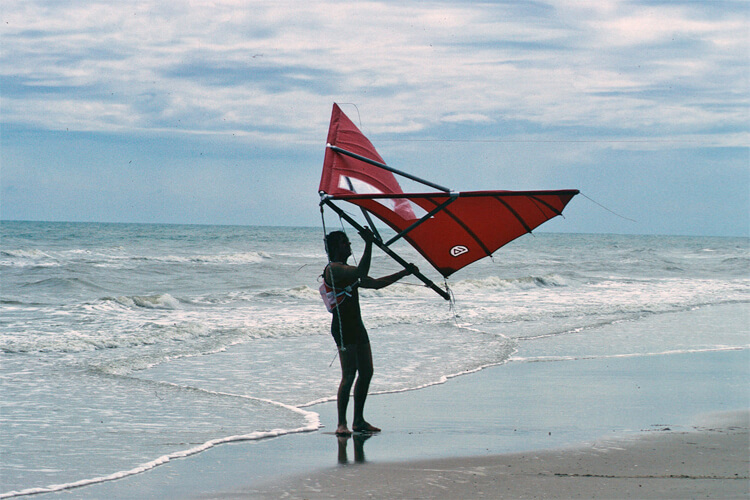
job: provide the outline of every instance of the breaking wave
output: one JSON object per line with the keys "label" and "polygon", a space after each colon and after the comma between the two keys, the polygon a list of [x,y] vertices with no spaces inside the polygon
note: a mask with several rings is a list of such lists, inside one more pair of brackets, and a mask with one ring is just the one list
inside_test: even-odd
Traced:
{"label": "breaking wave", "polygon": [[156,295],[140,296],[136,295],[132,296],[120,296],[113,298],[108,297],[101,300],[106,301],[113,301],[121,305],[132,308],[137,307],[152,309],[162,309],[175,310],[181,308],[180,301],[169,294],[165,293]]}
{"label": "breaking wave", "polygon": [[509,288],[522,290],[526,289],[543,288],[564,287],[569,285],[569,281],[559,275],[553,274],[541,276],[528,276],[516,278],[502,278],[494,276],[476,279],[467,279],[461,280],[452,285],[455,290],[469,292],[475,290],[509,289]]}

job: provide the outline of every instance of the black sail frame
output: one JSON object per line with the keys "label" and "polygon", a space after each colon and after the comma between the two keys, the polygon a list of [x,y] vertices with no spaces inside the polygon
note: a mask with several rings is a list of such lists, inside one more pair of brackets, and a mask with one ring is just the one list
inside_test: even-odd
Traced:
{"label": "black sail frame", "polygon": [[[327,195],[322,195],[321,204],[329,207],[340,217],[361,233],[367,230],[348,214],[332,202],[332,198]],[[404,259],[390,248],[381,238],[377,237],[373,239],[373,243],[381,249],[385,253],[395,260],[399,264],[405,268],[408,268],[410,264]],[[439,287],[431,280],[419,271],[413,274],[428,287],[433,290],[446,300],[452,299],[448,291]]]}
{"label": "black sail frame", "polygon": [[[438,213],[444,210],[471,234],[470,230],[446,208],[460,197],[492,197],[505,206],[529,234],[532,230],[523,218],[504,201],[502,197],[529,196],[536,202],[544,205],[558,215],[562,215],[561,212],[535,196],[552,194],[569,195],[577,195],[579,190],[535,191],[481,191],[460,193],[413,175],[391,167],[383,163],[330,144],[326,147],[337,153],[345,155],[441,191],[441,193],[394,193],[330,195],[321,190],[321,210],[323,205],[330,207],[338,216],[360,232],[367,231],[364,227],[333,202],[333,200],[351,201],[356,200],[405,199],[426,198],[437,206],[386,242],[383,241],[367,209],[360,207],[362,212],[374,235],[373,243],[402,266],[406,268],[410,265],[399,255],[391,249],[390,245],[402,238]],[[420,272],[415,272],[415,276],[446,300],[452,300],[449,292],[439,287],[431,280]],[[493,254],[474,236],[478,243],[485,251],[486,255]],[[446,200],[440,203],[434,199],[448,196]]]}

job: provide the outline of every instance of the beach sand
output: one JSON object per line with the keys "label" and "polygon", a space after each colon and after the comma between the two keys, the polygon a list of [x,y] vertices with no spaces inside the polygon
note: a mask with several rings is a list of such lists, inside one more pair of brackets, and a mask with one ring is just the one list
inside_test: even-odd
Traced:
{"label": "beach sand", "polygon": [[539,362],[513,362],[452,379],[443,384],[404,393],[370,395],[365,415],[384,431],[367,439],[352,438],[342,442],[332,434],[336,422],[334,401],[307,408],[320,414],[323,430],[219,446],[181,460],[173,460],[150,472],[62,493],[73,498],[139,499],[370,498],[750,498],[748,429],[750,417],[750,349]]}
{"label": "beach sand", "polygon": [[[343,439],[321,432],[309,437],[318,442],[311,461],[338,461],[326,468],[257,481],[251,486],[198,496],[219,499],[242,498],[409,498],[463,499],[496,498],[750,498],[750,438],[750,394],[746,385],[748,350],[553,362],[509,364],[468,375],[422,391],[372,396],[368,410],[373,422],[385,426],[381,435]],[[332,403],[314,408],[332,431],[335,417]]]}
{"label": "beach sand", "polygon": [[625,440],[600,441],[581,447],[540,452],[530,452],[482,457],[452,458],[424,461],[360,464],[334,468],[263,487],[220,495],[213,498],[313,499],[376,498],[430,499],[517,498],[638,498],[642,499],[699,498],[743,499],[750,497],[750,478],[748,472],[748,411],[720,415],[688,432],[664,430]]}

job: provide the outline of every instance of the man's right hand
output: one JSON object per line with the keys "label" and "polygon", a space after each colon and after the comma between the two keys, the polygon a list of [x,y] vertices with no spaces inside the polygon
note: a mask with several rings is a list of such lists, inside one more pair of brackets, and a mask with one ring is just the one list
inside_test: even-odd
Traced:
{"label": "man's right hand", "polygon": [[375,240],[375,236],[371,230],[367,227],[365,226],[362,231],[359,232],[359,233],[363,240],[367,243],[371,243]]}

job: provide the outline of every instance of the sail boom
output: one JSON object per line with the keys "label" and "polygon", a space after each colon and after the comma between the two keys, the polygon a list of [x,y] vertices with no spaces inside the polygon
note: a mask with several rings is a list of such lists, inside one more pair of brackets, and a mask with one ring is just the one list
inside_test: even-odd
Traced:
{"label": "sail boom", "polygon": [[396,169],[385,164],[371,159],[355,153],[333,145],[328,144],[327,147],[336,152],[346,155],[390,172],[395,173],[404,177],[434,188],[444,192],[450,192],[450,189],[431,182],[403,171]]}
{"label": "sail boom", "polygon": [[491,190],[487,191],[465,191],[446,193],[384,193],[362,194],[343,194],[327,195],[332,199],[350,201],[369,199],[421,199],[428,198],[435,199],[453,196],[464,198],[493,196],[500,197],[530,197],[542,195],[550,195],[573,196],[577,195],[580,191],[576,189],[564,189],[560,190],[544,190],[522,191]]}

